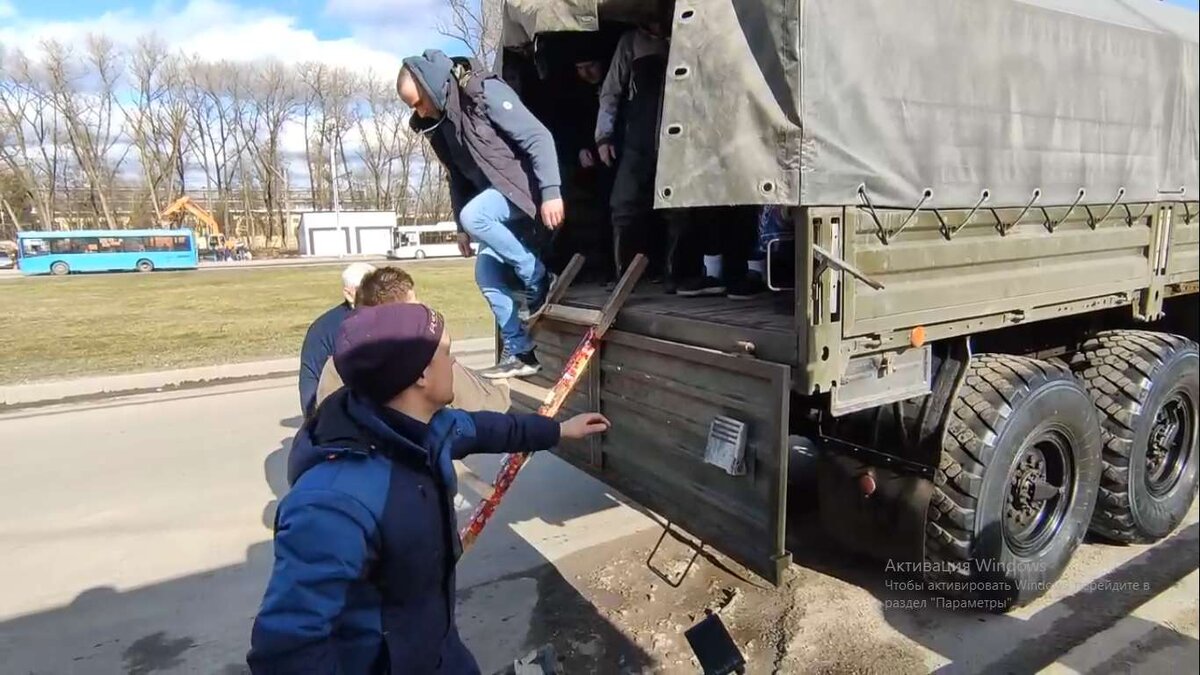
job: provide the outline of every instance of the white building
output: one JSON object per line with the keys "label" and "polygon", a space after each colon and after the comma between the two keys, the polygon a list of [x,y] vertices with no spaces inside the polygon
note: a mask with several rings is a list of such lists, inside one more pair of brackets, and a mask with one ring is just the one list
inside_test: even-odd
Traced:
{"label": "white building", "polygon": [[388,211],[343,211],[339,212],[307,212],[302,214],[298,234],[300,254],[307,256],[372,255],[386,255],[393,246],[393,231],[397,223],[396,213]]}

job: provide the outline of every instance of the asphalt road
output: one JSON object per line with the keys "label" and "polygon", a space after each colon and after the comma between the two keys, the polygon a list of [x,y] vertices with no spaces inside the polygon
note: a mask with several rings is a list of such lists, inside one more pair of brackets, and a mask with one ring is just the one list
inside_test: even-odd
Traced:
{"label": "asphalt road", "polygon": [[[1195,514],[1178,534],[1155,548],[1084,545],[1063,586],[1046,600],[1004,617],[933,608],[929,595],[888,592],[873,564],[824,553],[815,539],[792,544],[805,562],[784,590],[764,588],[719,559],[703,556],[674,589],[650,568],[682,569],[689,552],[677,546],[646,562],[661,527],[656,519],[624,504],[610,490],[551,456],[538,456],[523,475],[489,529],[460,565],[459,619],[465,639],[489,673],[531,646],[552,642],[574,667],[567,672],[697,672],[680,634],[707,606],[718,607],[751,662],[750,672],[925,672],[1027,671],[1070,672],[1193,672],[1197,661],[1198,538]],[[250,626],[271,562],[269,523],[281,492],[288,442],[298,424],[293,380],[278,379],[8,413],[0,416],[0,671],[7,673],[242,673]],[[1141,592],[1088,588],[1097,578],[1146,584]],[[479,475],[489,476],[497,462],[488,457],[471,463]]]}

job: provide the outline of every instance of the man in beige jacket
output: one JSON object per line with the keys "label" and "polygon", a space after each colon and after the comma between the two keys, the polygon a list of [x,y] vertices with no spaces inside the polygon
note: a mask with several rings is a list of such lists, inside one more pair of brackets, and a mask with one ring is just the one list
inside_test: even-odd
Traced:
{"label": "man in beige jacket", "polygon": [[[475,372],[456,361],[453,366],[453,386],[455,397],[452,407],[469,412],[484,411],[507,412],[510,406],[510,392],[507,384],[484,379]],[[366,307],[392,303],[418,303],[414,283],[411,276],[398,267],[383,267],[367,273],[360,282],[355,300],[355,307]],[[316,398],[316,407],[343,384],[330,358],[325,364],[318,382]]]}

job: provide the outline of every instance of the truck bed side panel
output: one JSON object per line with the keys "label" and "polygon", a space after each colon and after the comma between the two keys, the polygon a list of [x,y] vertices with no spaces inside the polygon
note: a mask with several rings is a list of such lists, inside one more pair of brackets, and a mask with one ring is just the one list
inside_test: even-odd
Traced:
{"label": "truck bed side panel", "polygon": [[[859,281],[849,279],[844,294],[843,336],[851,337],[1023,310],[1146,288],[1152,279],[1148,251],[1152,243],[1152,218],[1148,215],[1127,226],[1123,217],[1114,217],[1092,229],[1080,216],[1049,231],[1040,212],[1032,211],[1003,236],[997,230],[992,216],[986,212],[976,213],[974,220],[949,240],[942,235],[933,216],[926,213],[886,244],[881,241],[872,218],[860,211],[847,210],[844,254],[858,269],[885,287],[876,291]],[[908,214],[902,212],[883,214],[884,227],[897,228]],[[1180,273],[1186,277],[1189,263],[1195,279],[1195,243],[1188,263],[1186,254],[1179,258]],[[1020,214],[1004,209],[999,217],[1010,222]]]}
{"label": "truck bed side panel", "polygon": [[[785,559],[784,540],[787,411],[790,367],[612,330],[606,337],[598,359],[568,406],[573,410],[601,410],[614,424],[598,443],[563,444],[557,454],[660,515],[675,525],[766,578],[777,582]],[[710,425],[716,416],[727,416],[747,424],[748,434],[744,475],[733,475],[705,462],[705,447]],[[535,383],[548,386],[580,333],[575,327],[546,320],[538,330],[539,350],[548,376]],[[517,408],[533,408],[538,403],[514,388],[514,403]]]}

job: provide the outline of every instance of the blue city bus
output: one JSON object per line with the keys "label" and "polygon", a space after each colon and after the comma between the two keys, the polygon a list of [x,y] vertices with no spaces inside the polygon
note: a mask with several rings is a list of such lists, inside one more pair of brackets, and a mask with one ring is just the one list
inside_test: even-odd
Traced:
{"label": "blue city bus", "polygon": [[27,231],[18,233],[18,267],[24,275],[52,274],[57,275],[86,272],[139,271],[196,269],[198,258],[193,231],[184,229],[144,229],[140,230],[90,230],[45,232]]}

